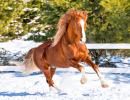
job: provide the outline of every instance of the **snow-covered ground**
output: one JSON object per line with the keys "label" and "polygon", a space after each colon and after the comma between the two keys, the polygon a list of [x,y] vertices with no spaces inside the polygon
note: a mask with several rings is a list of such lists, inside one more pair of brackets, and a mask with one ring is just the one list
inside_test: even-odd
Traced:
{"label": "snow-covered ground", "polygon": [[[50,93],[44,74],[38,74],[34,73],[30,75],[24,76],[19,73],[21,72],[4,73],[0,73],[0,100],[130,100],[130,74],[107,74],[109,73],[103,74],[109,85],[109,88],[101,88],[101,85],[96,73],[88,73],[88,71],[86,71],[86,76],[87,74],[88,79],[87,83],[83,85],[80,83],[81,75],[78,71],[72,69],[67,71],[63,69],[61,70],[56,71],[56,74],[55,74],[53,79],[55,83],[58,87],[62,89],[62,93],[58,93],[54,88]],[[21,51],[21,52],[26,53],[28,50],[41,44],[42,43],[36,43],[32,41],[14,40],[13,41],[9,41],[5,43],[0,43],[0,48],[5,48],[6,50],[10,50],[11,53],[15,53]],[[110,60],[114,62],[120,61],[120,60],[125,63],[130,63],[130,58],[127,58],[123,59],[119,57],[114,57]],[[124,65],[118,64],[122,67],[124,67]],[[83,64],[86,68],[87,66]]]}
{"label": "snow-covered ground", "polygon": [[16,53],[20,51],[22,51],[24,53],[28,52],[29,50],[30,49],[34,47],[36,47],[40,45],[41,44],[43,43],[37,43],[33,41],[28,41],[18,40],[14,40],[12,41],[11,41],[0,43],[0,48],[3,48],[10,51],[12,53]]}
{"label": "snow-covered ground", "polygon": [[[109,58],[110,60],[110,62],[121,62],[119,63],[114,63],[114,65],[115,65],[119,68],[126,68],[130,67],[130,57],[126,58],[122,57],[115,57],[107,56],[109,57],[104,58],[106,57],[100,57],[99,63],[100,62],[101,63],[105,63],[103,62],[108,61]],[[128,64],[125,64],[126,63]]]}
{"label": "snow-covered ground", "polygon": [[99,80],[96,74],[85,73],[87,74],[88,79],[87,83],[83,85],[80,83],[81,75],[81,74],[74,71],[67,72],[63,72],[57,71],[54,76],[53,79],[55,83],[58,87],[62,89],[62,93],[58,93],[54,88],[50,93],[48,86],[48,85],[46,82],[45,76],[42,74],[38,74],[34,73],[30,75],[26,76],[21,75],[19,72],[5,73],[0,73],[0,100],[130,100],[130,74],[103,74],[109,85],[109,88],[101,88],[101,85]]}

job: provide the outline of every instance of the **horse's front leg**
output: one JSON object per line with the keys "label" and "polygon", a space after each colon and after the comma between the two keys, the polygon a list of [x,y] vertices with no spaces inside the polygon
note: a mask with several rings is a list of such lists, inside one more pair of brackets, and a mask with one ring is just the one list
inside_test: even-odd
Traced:
{"label": "horse's front leg", "polygon": [[97,74],[101,82],[101,86],[104,88],[105,88],[109,87],[103,76],[101,74],[99,70],[97,65],[93,63],[93,62],[89,56],[87,56],[87,58],[82,62],[84,62],[93,68],[94,70]]}
{"label": "horse's front leg", "polygon": [[81,81],[80,79],[81,84],[85,84],[87,80],[87,76],[85,74],[85,68],[77,63],[75,60],[70,60],[69,62],[70,66],[71,66],[77,69],[81,72],[82,76]]}

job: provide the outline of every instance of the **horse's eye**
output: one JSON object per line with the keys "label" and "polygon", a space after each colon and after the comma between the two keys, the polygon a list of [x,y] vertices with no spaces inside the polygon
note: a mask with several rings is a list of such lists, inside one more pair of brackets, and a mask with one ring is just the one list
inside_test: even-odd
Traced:
{"label": "horse's eye", "polygon": [[76,23],[77,28],[78,26],[78,24]]}

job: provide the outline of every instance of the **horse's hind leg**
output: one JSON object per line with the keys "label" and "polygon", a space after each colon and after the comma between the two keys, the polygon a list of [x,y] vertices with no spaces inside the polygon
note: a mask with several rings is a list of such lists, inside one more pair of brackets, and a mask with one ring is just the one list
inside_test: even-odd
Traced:
{"label": "horse's hind leg", "polygon": [[86,60],[84,62],[88,64],[88,65],[92,67],[97,74],[101,82],[102,87],[105,88],[109,87],[104,78],[101,74],[99,70],[97,65],[93,63],[93,62],[89,56],[88,56]]}
{"label": "horse's hind leg", "polygon": [[55,75],[56,67],[50,67],[50,70],[51,78],[53,78],[54,73]]}
{"label": "horse's hind leg", "polygon": [[[56,68],[54,67],[50,67],[50,72],[51,78],[52,80],[54,73],[55,75]],[[53,86],[57,91],[58,89],[58,92],[61,92],[61,88],[60,90],[54,83]],[[52,90],[52,86],[48,86],[50,87],[50,90]]]}
{"label": "horse's hind leg", "polygon": [[[53,87],[57,90],[59,91],[57,92],[61,92],[61,91],[54,83],[52,79],[53,74],[54,76],[54,69],[53,71],[51,70],[50,72],[49,65],[45,64],[47,65],[45,65],[41,67],[39,67],[42,72],[45,76],[46,77],[46,81],[48,84],[51,91],[52,86]],[[53,73],[51,73],[52,71]]]}
{"label": "horse's hind leg", "polygon": [[[50,67],[50,72],[51,78],[52,80],[54,73],[55,75],[56,68],[54,67]],[[50,91],[52,90],[52,86],[49,87]]]}
{"label": "horse's hind leg", "polygon": [[[49,66],[46,62],[44,61],[43,54],[44,54],[44,49],[43,49],[44,45],[42,45],[36,48],[35,52],[34,53],[33,59],[36,66],[40,69],[45,76],[46,77],[46,81],[48,84],[50,88],[51,86],[53,87],[60,92],[62,91],[54,83],[52,79],[52,76],[54,76],[50,73]],[[42,47],[43,46],[43,47]]]}

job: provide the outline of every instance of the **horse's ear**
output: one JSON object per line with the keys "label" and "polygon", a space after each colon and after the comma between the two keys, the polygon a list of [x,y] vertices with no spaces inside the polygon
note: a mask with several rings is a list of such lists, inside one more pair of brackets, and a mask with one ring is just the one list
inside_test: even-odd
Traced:
{"label": "horse's ear", "polygon": [[87,13],[88,13],[85,9],[84,15],[86,18],[87,20]]}
{"label": "horse's ear", "polygon": [[74,10],[73,13],[74,17],[77,17],[78,15]]}
{"label": "horse's ear", "polygon": [[85,9],[85,16],[87,16],[87,11]]}

